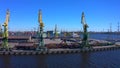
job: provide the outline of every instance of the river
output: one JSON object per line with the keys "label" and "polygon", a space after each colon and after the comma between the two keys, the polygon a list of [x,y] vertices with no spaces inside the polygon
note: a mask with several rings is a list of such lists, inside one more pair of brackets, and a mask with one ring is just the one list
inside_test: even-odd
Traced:
{"label": "river", "polygon": [[120,68],[120,50],[111,50],[113,51],[109,51],[93,52],[84,53],[68,54],[59,54],[43,55],[32,55],[16,56],[10,55],[12,56],[8,55],[10,56],[0,56],[0,68]]}
{"label": "river", "polygon": [[[22,55],[24,56],[20,55],[17,56],[13,55],[5,55],[7,56],[0,55],[0,68],[120,68],[120,49],[116,50],[106,51],[92,52],[84,53],[68,54],[60,54],[38,55]],[[102,35],[102,37],[99,33],[98,35],[94,36],[96,35],[90,35],[91,38],[98,39],[103,39],[107,38],[108,35]],[[115,37],[117,36],[112,35],[109,37],[112,37],[120,39],[119,36]]]}

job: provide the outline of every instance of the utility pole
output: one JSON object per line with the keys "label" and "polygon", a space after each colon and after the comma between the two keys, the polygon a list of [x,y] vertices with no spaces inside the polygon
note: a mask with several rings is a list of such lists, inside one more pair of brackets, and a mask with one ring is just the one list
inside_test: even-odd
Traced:
{"label": "utility pole", "polygon": [[36,34],[36,29],[37,28],[33,27],[33,36],[37,35]]}
{"label": "utility pole", "polygon": [[118,31],[119,33],[119,29],[120,25],[119,27],[119,21],[118,24]]}
{"label": "utility pole", "polygon": [[112,23],[110,23],[110,32],[112,32]]}

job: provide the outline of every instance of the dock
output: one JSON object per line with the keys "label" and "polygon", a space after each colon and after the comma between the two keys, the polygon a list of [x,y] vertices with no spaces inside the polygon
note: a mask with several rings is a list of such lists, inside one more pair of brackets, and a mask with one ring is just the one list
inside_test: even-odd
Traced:
{"label": "dock", "polygon": [[113,45],[111,46],[97,46],[92,48],[78,49],[49,49],[46,51],[34,51],[30,50],[32,51],[27,50],[29,51],[25,50],[20,50],[6,51],[0,51],[0,55],[41,55],[54,54],[68,54],[81,53],[93,52],[104,51],[116,50],[120,49],[120,46]]}

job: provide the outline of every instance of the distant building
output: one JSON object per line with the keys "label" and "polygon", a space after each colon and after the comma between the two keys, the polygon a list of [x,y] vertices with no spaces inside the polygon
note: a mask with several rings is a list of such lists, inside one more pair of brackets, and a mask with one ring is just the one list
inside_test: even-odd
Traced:
{"label": "distant building", "polygon": [[47,33],[45,31],[43,34],[44,39],[45,38],[47,37]]}
{"label": "distant building", "polygon": [[73,32],[72,35],[72,37],[80,37],[78,34]]}
{"label": "distant building", "polygon": [[47,32],[47,37],[54,37],[54,31],[47,31],[46,34]]}

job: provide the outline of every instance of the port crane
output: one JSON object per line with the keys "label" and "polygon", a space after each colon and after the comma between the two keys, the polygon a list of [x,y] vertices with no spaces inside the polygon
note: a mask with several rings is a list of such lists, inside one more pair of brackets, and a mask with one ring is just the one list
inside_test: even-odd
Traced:
{"label": "port crane", "polygon": [[55,25],[54,36],[54,38],[57,38],[58,37],[57,26],[58,25]]}
{"label": "port crane", "polygon": [[38,17],[39,26],[38,35],[39,39],[38,37],[39,41],[39,44],[36,49],[37,50],[46,50],[46,48],[44,44],[43,35],[43,30],[44,24],[42,20],[42,12],[43,11],[39,10]]}
{"label": "port crane", "polygon": [[8,41],[8,25],[10,14],[9,9],[7,9],[6,15],[6,19],[3,25],[4,26],[3,39],[3,45],[2,43],[3,49],[5,49],[9,50]]}
{"label": "port crane", "polygon": [[81,22],[83,26],[83,34],[82,45],[83,49],[85,47],[90,47],[88,41],[88,33],[87,28],[89,27],[86,22],[85,20],[85,16],[83,11],[82,13]]}

